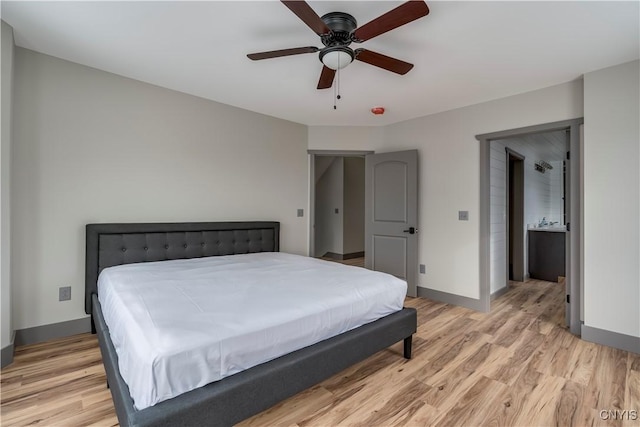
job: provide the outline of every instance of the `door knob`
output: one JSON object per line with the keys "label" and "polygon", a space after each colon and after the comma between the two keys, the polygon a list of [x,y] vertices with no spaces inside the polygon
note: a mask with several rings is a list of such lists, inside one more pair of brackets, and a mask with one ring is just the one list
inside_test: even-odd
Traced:
{"label": "door knob", "polygon": [[414,234],[418,231],[413,227],[409,227],[409,229],[403,230],[403,232],[411,234]]}

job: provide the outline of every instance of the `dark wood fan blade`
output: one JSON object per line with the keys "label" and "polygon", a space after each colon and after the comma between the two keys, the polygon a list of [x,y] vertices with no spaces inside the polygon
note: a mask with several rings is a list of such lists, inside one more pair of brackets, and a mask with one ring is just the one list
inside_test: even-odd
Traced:
{"label": "dark wood fan blade", "polygon": [[247,57],[253,60],[258,60],[294,55],[308,53],[313,53],[319,50],[317,47],[309,46],[311,47],[303,47],[271,51],[256,53],[248,54]]}
{"label": "dark wood fan blade", "polygon": [[413,67],[413,64],[408,63],[385,55],[364,49],[357,49],[355,52],[356,56],[355,59],[384,69],[398,74],[403,75],[410,71]]}
{"label": "dark wood fan blade", "polygon": [[354,32],[355,41],[362,42],[406,24],[427,15],[429,11],[428,7],[424,1],[409,1],[358,28]]}
{"label": "dark wood fan blade", "polygon": [[331,32],[330,28],[326,25],[311,7],[304,1],[288,1],[280,0],[287,7],[318,35],[326,34]]}
{"label": "dark wood fan blade", "polygon": [[323,67],[320,78],[318,84],[317,89],[326,89],[331,88],[335,75],[336,71],[325,66]]}

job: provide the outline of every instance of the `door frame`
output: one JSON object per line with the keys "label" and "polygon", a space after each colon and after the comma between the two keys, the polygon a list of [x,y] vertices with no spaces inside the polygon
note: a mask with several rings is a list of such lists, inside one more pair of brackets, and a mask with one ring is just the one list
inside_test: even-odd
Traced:
{"label": "door frame", "polygon": [[566,233],[566,295],[572,299],[568,309],[570,331],[574,334],[579,335],[581,330],[581,307],[582,303],[581,288],[582,274],[581,255],[582,230],[581,213],[581,167],[580,127],[584,122],[584,118],[572,119],[476,135],[476,139],[480,142],[480,221],[479,237],[480,245],[479,251],[480,305],[486,313],[490,311],[490,171],[490,144],[492,140],[503,139],[550,131],[565,130],[570,130],[569,150],[571,154],[567,175],[567,193],[564,197],[569,197],[567,217],[570,231]]}
{"label": "door frame", "polygon": [[[507,212],[505,224],[506,230],[505,238],[506,244],[506,286],[508,290],[510,276],[509,263],[511,259],[510,252],[514,250],[513,259],[513,273],[514,281],[524,281],[525,277],[524,270],[524,169],[524,156],[508,147],[505,147],[506,157],[506,206]],[[510,196],[511,184],[511,158],[515,159],[518,164],[517,168],[514,168],[514,173],[519,176],[513,178],[518,180],[518,194],[512,201]],[[512,226],[519,230],[512,249],[510,244],[511,240]],[[514,207],[514,216],[516,219],[512,225],[511,220],[511,207],[513,203]]]}
{"label": "door frame", "polygon": [[315,257],[315,157],[318,156],[341,157],[360,157],[365,158],[366,155],[375,153],[374,151],[356,150],[313,150],[309,149],[307,152],[309,156],[309,199],[308,216],[309,220],[308,224],[309,236],[308,240],[309,244],[308,249],[308,253],[310,257]]}

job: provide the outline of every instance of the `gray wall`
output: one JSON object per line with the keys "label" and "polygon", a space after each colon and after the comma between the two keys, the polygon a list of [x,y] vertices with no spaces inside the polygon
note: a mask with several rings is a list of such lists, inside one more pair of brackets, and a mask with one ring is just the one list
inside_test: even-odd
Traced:
{"label": "gray wall", "polygon": [[[224,220],[275,220],[281,222],[281,251],[304,254],[308,251],[306,218],[296,218],[296,209],[308,205],[306,137],[308,132],[305,126],[194,97],[16,47],[14,98],[14,132],[12,181],[13,317],[15,330],[83,318],[85,223],[103,222],[213,221]],[[72,285],[72,301],[58,302],[58,287]]]}
{"label": "gray wall", "polygon": [[[1,25],[1,103],[1,127],[0,168],[0,268],[1,344],[0,348],[4,349],[11,346],[13,338],[11,292],[11,263],[10,252],[11,230],[11,164],[12,118],[12,93],[14,73],[14,48],[13,29],[2,20]],[[2,366],[6,365],[2,360]]]}
{"label": "gray wall", "polygon": [[584,326],[640,338],[640,171],[640,132],[639,128],[640,106],[640,61],[628,63],[588,73],[584,78],[584,189],[583,199],[584,203]]}
{"label": "gray wall", "polygon": [[[315,256],[323,256],[328,252],[343,254],[343,235],[344,183],[344,161],[342,157],[331,157],[330,165],[321,173],[322,167],[315,168],[322,174],[316,181],[315,196]],[[326,162],[328,157],[316,156],[316,165]],[[334,210],[339,209],[337,214]]]}

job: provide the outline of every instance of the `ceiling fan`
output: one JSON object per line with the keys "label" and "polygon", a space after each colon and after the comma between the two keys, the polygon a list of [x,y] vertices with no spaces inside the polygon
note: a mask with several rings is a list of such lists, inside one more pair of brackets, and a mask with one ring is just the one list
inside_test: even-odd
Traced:
{"label": "ceiling fan", "polygon": [[260,60],[293,55],[319,52],[319,58],[323,65],[317,89],[326,89],[331,87],[337,70],[344,68],[355,59],[401,75],[405,74],[413,68],[412,64],[369,50],[361,48],[353,50],[348,46],[352,43],[361,43],[427,15],[430,11],[424,1],[409,1],[384,14],[362,26],[358,27],[356,19],[348,13],[340,12],[331,12],[319,17],[311,7],[304,1],[280,1],[287,7],[321,38],[324,48],[318,48],[314,46],[302,47],[248,54],[248,58],[255,60]]}

